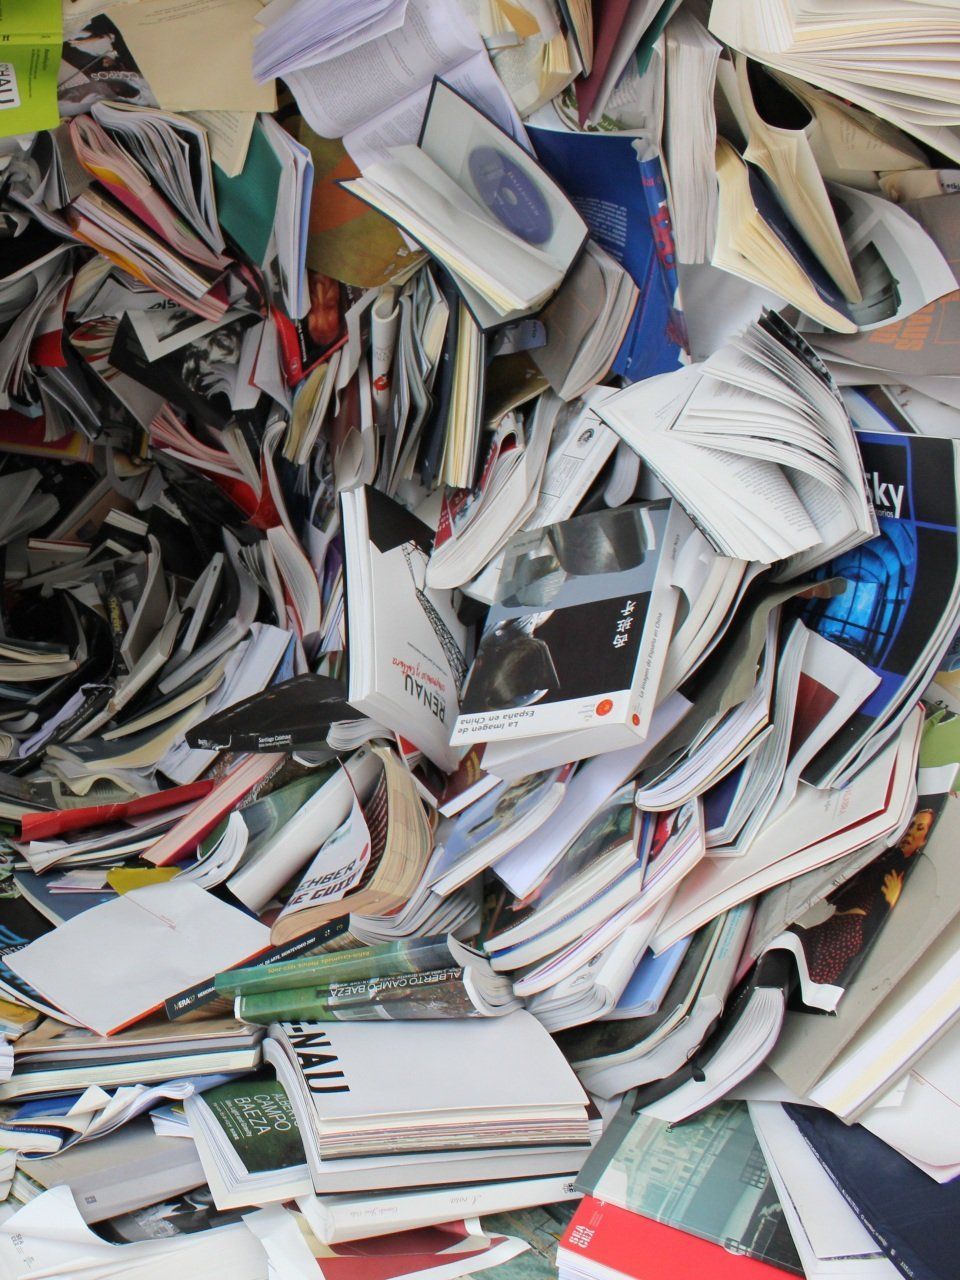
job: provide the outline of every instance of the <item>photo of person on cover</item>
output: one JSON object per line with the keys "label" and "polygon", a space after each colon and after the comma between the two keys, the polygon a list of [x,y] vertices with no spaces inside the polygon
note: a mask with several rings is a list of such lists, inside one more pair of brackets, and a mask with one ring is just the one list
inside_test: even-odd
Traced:
{"label": "photo of person on cover", "polygon": [[819,923],[808,928],[793,926],[802,940],[808,970],[814,982],[846,987],[864,960],[872,944],[907,887],[911,871],[917,864],[934,828],[946,796],[920,798],[909,824],[897,843],[834,892],[824,905],[831,913]]}

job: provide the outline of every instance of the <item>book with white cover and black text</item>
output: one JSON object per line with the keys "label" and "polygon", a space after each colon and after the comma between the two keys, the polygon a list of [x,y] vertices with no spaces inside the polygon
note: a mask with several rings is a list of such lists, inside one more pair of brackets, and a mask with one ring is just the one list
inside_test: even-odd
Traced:
{"label": "book with white cover and black text", "polygon": [[458,711],[460,691],[466,668],[464,655],[465,629],[456,616],[449,591],[427,588],[424,577],[433,539],[429,527],[381,492],[365,486],[341,495],[346,565],[347,628],[350,658],[349,700],[354,707],[409,739],[442,767],[455,768],[456,756],[450,749],[450,731]]}

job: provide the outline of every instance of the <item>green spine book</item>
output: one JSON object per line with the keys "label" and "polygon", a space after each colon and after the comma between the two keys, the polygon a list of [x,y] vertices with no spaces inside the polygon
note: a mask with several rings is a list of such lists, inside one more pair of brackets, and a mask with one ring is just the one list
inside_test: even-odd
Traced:
{"label": "green spine book", "polygon": [[236,1016],[243,1021],[260,1025],[288,1021],[309,1022],[387,1019],[417,1019],[472,1016],[478,1013],[463,982],[463,969],[457,965],[437,970],[387,976],[359,981],[240,995],[236,1005]]}
{"label": "green spine book", "polygon": [[229,970],[216,976],[215,987],[218,995],[230,998],[264,992],[279,991],[390,976],[423,972],[452,966],[454,962],[445,936],[397,941],[348,950],[304,957],[274,964]]}

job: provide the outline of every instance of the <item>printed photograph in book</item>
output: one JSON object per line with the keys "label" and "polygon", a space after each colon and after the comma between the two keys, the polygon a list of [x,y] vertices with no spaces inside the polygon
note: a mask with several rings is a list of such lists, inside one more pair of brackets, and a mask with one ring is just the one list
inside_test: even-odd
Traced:
{"label": "printed photograph in book", "polygon": [[909,876],[919,861],[946,803],[946,794],[920,796],[909,824],[897,843],[854,875],[790,928],[800,937],[807,968],[812,981],[847,988],[858,972],[871,947],[904,893],[909,893]]}
{"label": "printed photograph in book", "polygon": [[692,1119],[675,1125],[637,1114],[619,1145],[613,1152],[591,1193],[600,1199],[720,1244],[733,1253],[761,1259],[798,1276],[804,1273],[744,1102],[723,1102],[707,1109]]}
{"label": "printed photograph in book", "polygon": [[157,106],[153,93],[120,33],[104,12],[91,17],[65,39],[58,81],[58,97],[61,116],[70,116],[88,111],[93,103],[102,99],[113,100],[144,106]]}
{"label": "printed photograph in book", "polygon": [[528,1244],[529,1248],[509,1261],[500,1264],[495,1274],[497,1280],[554,1280],[557,1274],[556,1255],[557,1246],[576,1209],[578,1199],[541,1205],[527,1210],[484,1215],[483,1222],[485,1229],[493,1233],[518,1237]]}
{"label": "printed photograph in book", "polygon": [[111,1241],[118,1244],[138,1243],[144,1241],[167,1240],[240,1222],[245,1209],[217,1210],[209,1186],[202,1185],[180,1195],[113,1217],[98,1225],[98,1231]]}
{"label": "printed photograph in book", "polygon": [[350,305],[359,298],[359,292],[320,272],[307,268],[306,273],[309,306],[305,317],[291,319],[279,308],[273,308],[272,316],[278,332],[281,359],[288,382],[294,387],[322,362],[343,346],[347,338],[345,314]]}
{"label": "printed photograph in book", "polygon": [[151,359],[147,354],[128,315],[118,325],[110,354],[110,361],[117,369],[151,389],[191,416],[199,425],[216,428],[225,426],[232,416],[231,401],[239,370],[244,333],[254,320],[250,316],[224,322],[188,343]]}
{"label": "printed photograph in book", "polygon": [[[147,359],[152,361],[168,355],[211,334],[229,322],[230,317],[225,317],[220,320],[206,320],[165,298],[161,304],[137,310],[129,309],[127,314]],[[205,349],[201,342],[200,351]]]}
{"label": "printed photograph in book", "polygon": [[598,512],[516,535],[507,546],[494,603],[464,689],[456,740],[490,736],[490,731],[518,723],[525,733],[544,733],[625,718],[631,689],[642,660],[653,670],[655,650],[666,644],[677,599],[667,586],[667,601],[656,599],[664,584],[657,570],[670,554],[670,505],[646,504]]}

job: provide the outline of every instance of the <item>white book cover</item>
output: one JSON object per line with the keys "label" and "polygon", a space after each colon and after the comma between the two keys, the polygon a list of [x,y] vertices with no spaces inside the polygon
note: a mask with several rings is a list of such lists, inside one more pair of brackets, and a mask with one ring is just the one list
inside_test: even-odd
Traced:
{"label": "white book cover", "polygon": [[466,668],[464,655],[465,629],[456,616],[450,591],[426,587],[425,576],[433,538],[430,528],[396,502],[368,486],[342,495],[343,526],[346,555],[347,615],[350,657],[349,700],[355,707],[411,741],[442,768],[454,769],[458,755],[450,748],[450,730],[458,715],[460,691]]}
{"label": "white book cover", "polygon": [[415,1022],[283,1023],[270,1034],[287,1044],[314,1105],[317,1126],[374,1118],[475,1114],[527,1111],[533,1116],[550,1110],[586,1107],[587,1097],[557,1046],[535,1018],[523,1010],[495,1019],[419,1021]]}

